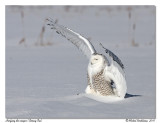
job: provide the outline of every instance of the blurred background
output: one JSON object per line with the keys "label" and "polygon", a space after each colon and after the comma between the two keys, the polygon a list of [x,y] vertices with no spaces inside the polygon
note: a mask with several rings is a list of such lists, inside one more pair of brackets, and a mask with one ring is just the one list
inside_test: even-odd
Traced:
{"label": "blurred background", "polygon": [[[60,36],[55,36],[56,34],[50,31],[46,24],[46,18],[52,18],[55,20],[57,19],[58,23],[68,27],[78,32],[84,36],[84,37],[88,38],[93,42],[107,42],[107,45],[120,46],[134,46],[132,47],[151,45],[155,45],[155,38],[156,34],[155,29],[155,21],[156,8],[153,6],[6,6],[6,44],[29,46],[49,46],[53,45],[58,42],[59,43],[63,43],[57,40],[62,40],[61,37],[58,39],[56,38]],[[105,39],[102,37],[105,36]]]}

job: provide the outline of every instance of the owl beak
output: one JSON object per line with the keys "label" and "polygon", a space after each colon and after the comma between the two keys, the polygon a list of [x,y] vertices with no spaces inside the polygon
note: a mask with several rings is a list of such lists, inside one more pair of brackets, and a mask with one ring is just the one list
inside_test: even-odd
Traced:
{"label": "owl beak", "polygon": [[93,65],[92,61],[91,64],[92,65]]}

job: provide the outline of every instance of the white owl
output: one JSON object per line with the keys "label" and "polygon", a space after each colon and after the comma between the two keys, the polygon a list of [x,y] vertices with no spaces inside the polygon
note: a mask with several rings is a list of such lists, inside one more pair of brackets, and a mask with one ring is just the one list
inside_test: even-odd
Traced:
{"label": "white owl", "polygon": [[79,49],[83,52],[84,56],[85,54],[89,60],[88,69],[88,85],[85,91],[88,95],[89,94],[104,96],[108,96],[112,95],[117,97],[124,98],[127,90],[126,82],[125,78],[124,67],[122,63],[119,58],[115,55],[109,50],[103,47],[101,43],[101,45],[105,50],[107,54],[107,57],[101,54],[98,54],[93,46],[90,41],[85,38],[84,37],[68,28],[61,25],[57,24],[57,22],[52,20],[53,19],[47,19],[48,23],[47,25],[51,26],[51,30],[52,29],[56,30],[56,32],[66,38],[71,42]]}

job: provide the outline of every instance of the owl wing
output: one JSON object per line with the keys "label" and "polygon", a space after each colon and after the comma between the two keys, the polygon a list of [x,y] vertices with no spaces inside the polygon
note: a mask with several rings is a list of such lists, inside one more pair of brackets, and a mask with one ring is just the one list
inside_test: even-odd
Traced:
{"label": "owl wing", "polygon": [[57,22],[52,20],[53,19],[47,19],[48,23],[49,21],[48,25],[52,27],[50,28],[56,30],[57,33],[61,35],[67,39],[72,43],[79,49],[83,52],[83,54],[87,56],[87,58],[90,58],[91,54],[97,53],[96,52],[96,50],[95,49],[89,40],[88,40],[79,34],[75,32],[68,28],[61,25],[57,24]]}
{"label": "owl wing", "polygon": [[100,44],[102,47],[103,48],[104,48],[106,53],[110,56],[110,58],[118,64],[121,68],[122,69],[124,69],[124,66],[120,59],[116,56],[113,52],[106,48],[100,43]]}
{"label": "owl wing", "polygon": [[124,98],[127,90],[126,82],[124,73],[123,73],[113,64],[109,65],[111,66],[106,66],[106,68],[104,70],[104,75],[106,80],[108,80],[108,79],[112,81],[111,85],[112,84],[113,85],[114,83],[114,88],[113,88],[116,95],[120,97]]}
{"label": "owl wing", "polygon": [[107,54],[108,58],[107,56],[107,61],[108,59],[109,63],[105,68],[104,70],[105,76],[105,77],[108,81],[108,79],[112,81],[111,85],[113,86],[115,92],[119,97],[123,97],[123,99],[125,95],[127,90],[126,82],[125,77],[124,66],[119,58],[113,53],[109,50],[105,48],[102,46],[105,50]]}

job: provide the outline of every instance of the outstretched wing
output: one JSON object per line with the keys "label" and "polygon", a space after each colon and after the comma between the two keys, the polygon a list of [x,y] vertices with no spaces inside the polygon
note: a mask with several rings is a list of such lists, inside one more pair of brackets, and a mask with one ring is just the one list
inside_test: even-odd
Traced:
{"label": "outstretched wing", "polygon": [[57,24],[57,22],[52,20],[53,19],[47,19],[48,23],[49,21],[48,25],[52,27],[50,28],[56,30],[57,33],[61,35],[67,39],[72,43],[79,49],[83,52],[83,54],[87,56],[89,59],[91,55],[92,54],[96,53],[96,50],[95,49],[89,40],[88,40],[79,34],[75,32],[68,28],[61,25]]}

